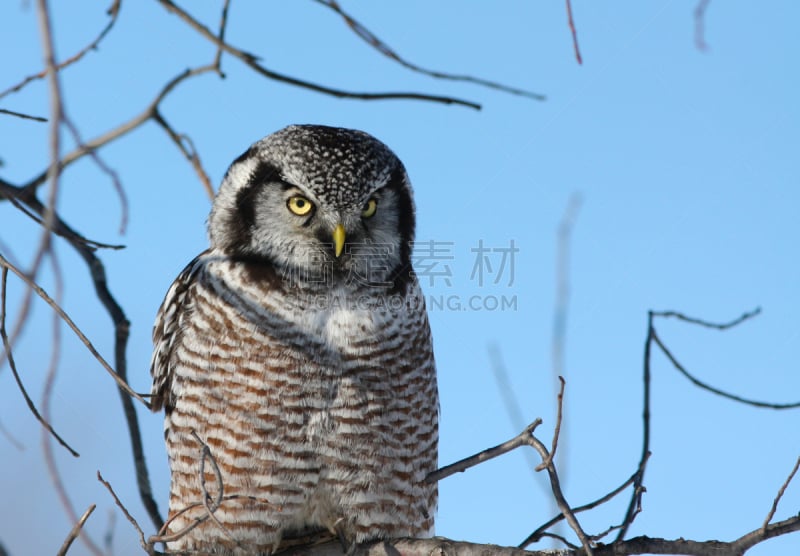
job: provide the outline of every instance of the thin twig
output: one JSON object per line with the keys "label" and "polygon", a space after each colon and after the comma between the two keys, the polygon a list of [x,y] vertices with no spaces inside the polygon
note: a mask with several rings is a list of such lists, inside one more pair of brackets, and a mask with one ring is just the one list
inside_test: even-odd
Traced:
{"label": "thin twig", "polygon": [[122,511],[126,518],[133,526],[137,531],[142,548],[146,551],[148,547],[143,530],[141,528],[136,520],[129,512],[122,502],[120,500],[110,483],[103,478],[99,470],[97,472],[97,478],[99,482],[105,486],[113,498],[118,508]]}
{"label": "thin twig", "polygon": [[[594,556],[590,538],[583,530],[575,515],[574,511],[567,502],[560,485],[560,481],[553,458],[553,454],[549,452],[542,442],[531,433],[526,438],[527,443],[537,450],[542,460],[543,468],[547,470],[552,492],[558,508],[564,516],[566,521],[574,531],[581,543],[585,552],[585,556]],[[562,384],[560,394],[558,398],[558,408],[559,420],[562,412],[564,381],[562,377]],[[556,423],[552,443],[554,450],[558,443],[558,434],[560,430],[560,423]]]}
{"label": "thin twig", "polygon": [[75,538],[80,534],[83,526],[96,507],[96,504],[91,504],[73,527],[58,552],[56,556],[65,556]]}
{"label": "thin twig", "polygon": [[529,439],[533,431],[543,422],[539,417],[536,420],[526,427],[523,431],[513,438],[499,445],[482,451],[474,455],[443,467],[435,471],[428,474],[425,481],[429,483],[434,483],[450,476],[456,473],[463,472],[472,467],[489,460],[509,452],[524,445],[529,445]]}
{"label": "thin twig", "polygon": [[[72,522],[78,521],[78,514],[68,493],[57,465],[51,442],[51,437],[46,431],[42,430],[41,442],[44,462],[58,498],[68,518]],[[50,403],[60,360],[61,342],[61,322],[57,314],[52,313],[52,348],[47,372],[45,377],[41,400],[42,414],[47,421],[51,421],[50,410]],[[52,251],[50,259],[55,279],[55,303],[61,304],[63,297],[63,278],[56,254]],[[92,554],[96,556],[105,556],[103,552],[84,530],[79,533],[81,539]]]}
{"label": "thin twig", "polygon": [[[56,208],[62,170],[59,164],[61,148],[61,126],[65,118],[60,81],[57,68],[52,26],[47,0],[36,0],[36,11],[49,93],[50,117],[48,139],[50,164],[46,174],[49,184],[48,197],[42,217],[43,232],[28,275],[35,280],[43,260],[50,252],[51,248],[52,230],[54,226]],[[22,305],[27,307],[32,297],[32,291],[28,288]]]}
{"label": "thin twig", "polygon": [[723,331],[737,326],[748,320],[752,319],[761,314],[761,307],[756,307],[755,309],[745,312],[741,315],[730,321],[722,323],[716,323],[688,316],[682,313],[674,311],[652,311],[653,316],[664,318],[674,318],[692,324],[704,327]]}
{"label": "thin twig", "polygon": [[778,505],[788,486],[794,477],[800,467],[800,455],[796,461],[792,470],[789,475],[780,488],[775,498],[774,498],[772,506],[763,523],[762,530],[765,534],[768,527],[777,510]]}
{"label": "thin twig", "polygon": [[555,533],[549,532],[543,532],[540,537],[547,538],[551,538],[560,542],[566,546],[572,551],[577,551],[580,547],[570,542],[563,536]]}
{"label": "thin twig", "polygon": [[24,119],[40,122],[47,122],[48,120],[47,118],[36,116],[34,116],[18,112],[6,109],[0,109],[0,114],[4,114]]}
{"label": "thin twig", "polygon": [[558,378],[560,382],[560,389],[557,396],[557,415],[552,442],[551,449],[546,459],[543,459],[542,463],[536,467],[536,471],[541,471],[553,464],[554,459],[558,445],[559,437],[561,430],[563,415],[563,407],[565,384],[565,379],[560,375]]}
{"label": "thin twig", "polygon": [[[556,288],[553,315],[551,349],[552,376],[558,392],[558,418],[554,440],[559,439],[564,447],[558,462],[560,475],[562,479],[568,476],[568,455],[569,441],[568,430],[561,431],[561,416],[565,383],[563,377],[566,373],[565,362],[567,326],[570,292],[570,258],[572,234],[583,197],[577,192],[573,192],[570,196],[557,229],[555,274]],[[551,457],[555,457],[555,445],[551,451]]]}
{"label": "thin twig", "polygon": [[[166,83],[149,104],[143,111],[126,122],[89,141],[79,145],[73,150],[63,156],[60,162],[61,168],[64,169],[91,152],[98,149],[136,129],[152,118],[161,102],[181,83],[190,78],[206,73],[216,71],[214,65],[205,65],[199,67],[187,69]],[[35,189],[47,179],[47,172],[45,171],[36,176],[24,185],[24,189]]]}
{"label": "thin twig", "polygon": [[[228,13],[230,4],[230,0],[224,0],[219,27],[218,38],[220,43],[224,43],[227,26]],[[213,64],[214,65],[219,76],[224,79],[226,77],[221,68],[221,61],[223,50],[220,46],[218,46]]]}
{"label": "thin twig", "polygon": [[411,62],[401,57],[398,53],[341,7],[336,0],[314,0],[318,3],[336,12],[345,22],[350,29],[360,38],[381,54],[410,70],[433,78],[452,81],[467,82],[506,93],[542,101],[547,100],[544,95],[492,81],[468,75],[460,75],[426,69]]}
{"label": "thin twig", "polygon": [[577,33],[573,18],[571,0],[566,0],[566,7],[568,19],[568,23],[572,38],[575,56],[578,63],[582,65],[582,58],[581,56],[577,38]]}
{"label": "thin twig", "polygon": [[746,398],[721,390],[698,379],[691,374],[686,369],[676,358],[661,340],[654,329],[652,338],[673,365],[673,367],[694,384],[700,388],[720,396],[737,402],[756,407],[775,409],[791,409],[800,407],[800,402],[780,403],[764,402]]}
{"label": "thin twig", "polygon": [[705,14],[711,0],[699,0],[694,10],[694,16],[695,30],[694,39],[696,48],[701,51],[708,51],[709,47],[705,40]]}
{"label": "thin twig", "polygon": [[15,448],[20,451],[25,451],[25,445],[15,437],[11,433],[3,424],[0,420],[0,432],[6,439]]}
{"label": "thin twig", "polygon": [[[0,201],[5,199],[24,214],[40,225],[45,226],[41,216],[45,213],[45,206],[35,197],[35,193],[24,187],[15,186],[0,179]],[[56,211],[51,231],[57,235],[73,243],[81,244],[92,250],[101,249],[109,249],[116,250],[125,249],[124,245],[102,243],[82,236],[65,224]]]}
{"label": "thin twig", "polygon": [[215,45],[244,63],[252,69],[267,78],[301,88],[339,98],[345,98],[363,100],[388,100],[392,99],[409,100],[417,100],[458,105],[478,110],[481,108],[480,104],[465,100],[452,97],[409,92],[395,92],[373,93],[347,91],[326,86],[293,77],[270,70],[258,63],[256,56],[232,46],[225,42],[171,0],[158,0],[168,11],[177,15],[192,28]]}
{"label": "thin twig", "polygon": [[638,513],[647,463],[650,455],[650,428],[651,374],[651,355],[652,337],[654,333],[653,322],[654,318],[653,311],[648,311],[648,326],[644,349],[643,374],[642,450],[636,474],[634,476],[633,491],[615,542],[619,542],[623,540]]}
{"label": "thin twig", "polygon": [[[118,233],[122,235],[126,231],[128,223],[128,203],[127,196],[118,173],[104,161],[97,151],[88,149],[87,154],[100,169],[104,173],[108,176],[120,201],[121,207],[120,225]],[[75,142],[79,149],[83,144],[83,140],[76,126],[72,123],[70,119],[65,117],[64,122],[71,133]]]}
{"label": "thin twig", "polygon": [[[208,516],[227,537],[235,543],[238,543],[233,535],[218,519],[215,514],[216,511],[220,506],[224,497],[224,486],[221,471],[210,449],[193,429],[192,435],[201,446],[199,476],[200,483],[202,494],[202,502]],[[205,464],[207,460],[210,462],[216,483],[217,496],[213,501],[206,487],[205,470]]]}
{"label": "thin twig", "polygon": [[[503,400],[503,405],[508,415],[514,430],[519,430],[526,426],[521,405],[513,387],[500,350],[495,344],[491,344],[487,347],[490,363],[490,367]],[[535,472],[537,463],[535,454],[531,451],[525,451],[524,455],[535,482],[543,489],[543,493],[549,493],[549,486],[543,476]]]}
{"label": "thin twig", "polygon": [[[0,267],[3,267],[2,275],[6,276],[6,269],[11,271],[27,285],[61,317],[103,367],[112,377],[117,383],[119,387],[129,395],[149,407],[149,404],[124,381],[113,369],[97,351],[91,342],[72,320],[54,300],[39,286],[24,273],[13,265],[0,254]],[[5,346],[7,351],[9,346]]]}
{"label": "thin twig", "polygon": [[22,382],[16,366],[6,329],[6,312],[7,282],[8,268],[14,268],[5,265],[5,260],[0,254],[0,263],[2,263],[2,269],[0,269],[0,337],[2,340],[5,356],[19,389],[23,396],[29,409],[34,416],[51,435],[66,449],[75,457],[79,457],[79,453],[75,450],[57,433],[46,419],[40,414],[33,401],[30,397]]}
{"label": "thin twig", "polygon": [[[110,31],[116,22],[119,11],[121,0],[114,0],[112,6],[107,10],[107,14],[111,16],[110,20],[93,41],[72,56],[61,62],[57,66],[57,70],[59,71],[77,62],[81,59],[90,51],[97,50],[100,43]],[[0,99],[12,93],[17,92],[33,81],[45,78],[48,72],[47,67],[41,71],[27,77],[17,84],[8,88],[0,93]]]}
{"label": "thin twig", "polygon": [[[586,556],[592,556],[593,552],[590,539],[579,524],[574,512],[566,500],[560,485],[559,477],[551,459],[549,464],[546,468],[550,479],[552,491],[558,506],[564,516],[566,521],[577,535],[585,551]],[[529,442],[537,451],[545,462],[549,457],[546,447],[537,439],[531,435]]]}
{"label": "thin twig", "polygon": [[153,121],[163,129],[185,157],[190,163],[195,171],[209,199],[213,200],[215,196],[211,181],[207,173],[203,167],[193,143],[187,135],[179,134],[173,129],[157,109],[153,115]]}

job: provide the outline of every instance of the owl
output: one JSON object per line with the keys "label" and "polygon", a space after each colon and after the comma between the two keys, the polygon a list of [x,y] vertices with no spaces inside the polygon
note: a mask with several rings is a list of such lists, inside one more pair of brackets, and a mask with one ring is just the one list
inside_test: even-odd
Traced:
{"label": "owl", "polygon": [[207,221],[211,247],[191,262],[169,288],[154,323],[151,408],[165,411],[165,440],[171,474],[169,514],[164,536],[167,552],[265,556],[310,539],[340,538],[347,546],[374,539],[431,536],[438,489],[424,479],[437,468],[438,398],[432,340],[423,297],[410,261],[416,216],[410,183],[403,164],[387,146],[365,132],[322,126],[289,126],[255,143],[228,168]]}

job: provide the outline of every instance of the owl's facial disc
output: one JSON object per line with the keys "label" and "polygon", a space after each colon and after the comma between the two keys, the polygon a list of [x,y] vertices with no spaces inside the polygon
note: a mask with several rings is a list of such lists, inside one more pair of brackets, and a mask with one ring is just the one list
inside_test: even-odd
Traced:
{"label": "owl's facial disc", "polygon": [[227,255],[273,265],[281,275],[296,276],[315,282],[330,278],[338,282],[385,283],[410,266],[410,246],[414,236],[414,210],[408,178],[400,161],[385,145],[363,132],[320,126],[292,126],[260,140],[233,162],[223,181],[209,219],[209,231],[212,247]]}

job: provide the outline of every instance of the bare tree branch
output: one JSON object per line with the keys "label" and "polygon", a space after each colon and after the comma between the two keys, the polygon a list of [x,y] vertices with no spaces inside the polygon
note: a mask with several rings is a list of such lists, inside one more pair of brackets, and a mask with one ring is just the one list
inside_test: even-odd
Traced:
{"label": "bare tree branch", "polygon": [[57,556],[65,556],[75,538],[80,534],[83,526],[96,507],[96,504],[91,504],[74,526],[57,553]]}
{"label": "bare tree branch", "polygon": [[7,334],[6,325],[7,274],[9,266],[4,265],[5,260],[0,254],[0,263],[3,267],[0,271],[0,337],[2,340],[5,356],[19,389],[23,396],[29,409],[34,416],[51,435],[66,449],[75,457],[79,457],[79,453],[75,450],[57,433],[46,419],[40,414],[25,388],[17,369],[12,351],[12,347]]}
{"label": "bare tree branch", "polygon": [[452,97],[425,94],[410,92],[395,92],[373,93],[347,91],[325,86],[289,76],[270,70],[258,63],[258,58],[254,55],[234,47],[225,42],[185,11],[179,7],[171,0],[158,0],[168,11],[177,15],[192,28],[218,47],[244,63],[258,73],[270,79],[305,89],[339,98],[346,98],[364,100],[385,100],[394,99],[417,100],[458,105],[479,110],[482,106],[473,102]]}
{"label": "bare tree branch", "polygon": [[[561,487],[559,477],[553,459],[553,454],[548,452],[547,447],[531,433],[528,437],[528,442],[536,449],[542,459],[542,466],[536,470],[541,468],[546,469],[550,480],[552,493],[559,509],[567,522],[576,534],[582,545],[586,556],[593,556],[592,544],[589,538],[582,528],[576,517],[574,512],[566,500]],[[559,417],[555,428],[552,443],[554,450],[558,442],[557,436],[560,429],[560,417],[562,413],[563,396],[565,383],[562,377],[561,382],[561,390],[558,397],[558,413]]]}
{"label": "bare tree branch", "polygon": [[571,0],[566,0],[566,7],[568,19],[568,23],[572,38],[574,51],[576,59],[578,64],[582,64],[582,58],[581,56],[577,38],[577,33],[573,18]]}
{"label": "bare tree branch", "polygon": [[[230,5],[230,0],[224,0],[219,27],[219,32],[217,36],[220,43],[224,43],[227,26],[228,13]],[[221,61],[223,50],[220,46],[218,46],[213,64],[216,68],[218,75],[223,79],[226,77],[224,73],[221,69]]]}
{"label": "bare tree branch", "polygon": [[119,499],[110,483],[104,479],[99,471],[97,471],[97,478],[100,483],[104,485],[114,499],[115,503],[135,529],[139,537],[140,544],[145,551],[148,551],[148,546],[145,540],[145,536],[143,531],[136,520],[129,512]]}
{"label": "bare tree branch", "polygon": [[565,381],[561,375],[557,378],[560,382],[560,389],[557,396],[557,413],[556,424],[554,430],[550,452],[541,464],[536,467],[536,471],[540,471],[552,465],[556,454],[563,417],[563,403],[564,397]]}
{"label": "bare tree branch", "polygon": [[[687,371],[660,339],[654,327],[651,333],[651,338],[678,371],[698,387],[723,397],[752,406],[773,409],[792,409],[800,407],[800,402],[780,403],[763,402],[746,398],[723,391],[700,380]],[[655,317],[667,317],[676,318],[682,321],[708,328],[720,330],[726,330],[742,323],[760,314],[760,307],[745,313],[732,321],[725,323],[713,323],[690,317],[674,311],[656,312],[651,313]]]}
{"label": "bare tree branch", "polygon": [[756,407],[775,409],[791,409],[800,407],[800,402],[780,403],[764,402],[746,398],[726,392],[710,385],[698,379],[688,372],[684,367],[664,344],[654,329],[652,337],[653,340],[670,361],[675,369],[677,370],[695,385],[703,389],[725,398],[738,402]]}
{"label": "bare tree branch", "polygon": [[139,394],[132,390],[124,380],[104,359],[89,340],[71,319],[55,301],[40,287],[21,271],[0,254],[0,265],[3,269],[2,273],[4,277],[9,269],[27,285],[61,317],[103,367],[112,377],[120,388],[130,396],[136,399],[149,408],[149,405]]}
{"label": "bare tree branch", "polygon": [[[565,447],[559,459],[559,473],[562,478],[567,476],[568,449],[569,445],[568,440],[569,436],[560,430],[564,386],[566,342],[567,323],[570,293],[570,258],[572,233],[582,201],[581,193],[573,192],[570,196],[557,229],[555,276],[556,288],[553,315],[551,347],[551,369],[553,380],[559,393],[559,412],[557,424],[558,429],[553,439],[560,439]],[[555,444],[550,454],[554,457],[555,449]]]}
{"label": "bare tree branch", "polygon": [[[44,461],[50,478],[58,498],[70,522],[78,521],[79,517],[65,486],[57,465],[51,442],[51,437],[46,431],[42,429],[41,442]],[[61,322],[57,314],[52,313],[52,345],[50,359],[47,372],[45,377],[41,403],[43,416],[47,421],[51,421],[50,406],[54,384],[60,360],[61,342]],[[55,279],[55,302],[60,306],[63,299],[63,282],[62,275],[56,254],[52,251],[50,259]],[[91,553],[97,556],[104,556],[103,552],[85,531],[80,530],[79,536]]]}
{"label": "bare tree branch", "polygon": [[[503,400],[503,405],[515,430],[519,430],[526,426],[521,405],[512,387],[509,375],[500,350],[496,344],[490,344],[487,349],[490,363],[490,367]],[[543,489],[543,493],[549,493],[549,486],[543,476],[537,473],[535,469],[537,465],[533,451],[525,451],[523,456],[527,459],[528,466],[537,484]]]}
{"label": "bare tree branch", "polygon": [[765,519],[762,526],[762,532],[766,533],[768,527],[770,522],[774,516],[780,500],[800,467],[800,455],[796,461],[792,470],[780,488],[774,500],[770,510]]}
{"label": "bare tree branch", "polygon": [[[2,434],[11,445],[19,451],[25,451],[25,445],[20,441],[3,425],[2,421],[0,421],[0,434]],[[0,556],[2,556],[1,552]]]}
{"label": "bare tree branch", "polygon": [[456,473],[463,472],[472,467],[489,460],[509,452],[524,445],[530,445],[528,440],[534,431],[542,422],[541,418],[537,418],[536,420],[526,427],[523,431],[513,438],[499,445],[482,451],[474,455],[443,467],[429,474],[426,478],[426,482],[433,483],[448,477]]}
{"label": "bare tree branch", "polygon": [[[69,58],[58,64],[55,68],[59,71],[79,61],[90,51],[98,49],[100,43],[110,32],[116,21],[120,10],[121,0],[114,0],[112,6],[107,10],[107,14],[111,16],[110,20],[95,39],[85,47]],[[27,77],[17,84],[8,88],[0,93],[0,99],[11,94],[19,91],[33,81],[43,79],[48,75],[48,67],[41,71]]]}
{"label": "bare tree branch", "polygon": [[187,135],[179,134],[171,127],[158,110],[156,110],[152,117],[155,122],[163,129],[188,161],[190,162],[203,186],[206,193],[212,202],[215,195],[211,181],[207,173],[203,167],[192,141]]}
{"label": "bare tree branch", "polygon": [[705,40],[705,14],[709,5],[711,0],[699,0],[694,10],[695,36],[694,34],[695,45],[698,50],[705,51],[709,50],[709,47]]}
{"label": "bare tree branch", "polygon": [[0,109],[0,114],[4,114],[16,117],[23,119],[31,120],[39,122],[48,122],[47,118],[36,116],[34,116],[14,111],[6,109]]}
{"label": "bare tree branch", "polygon": [[[612,499],[633,483],[640,472],[641,466],[626,481],[616,488],[605,495],[591,502],[581,506],[572,509],[575,514],[592,509]],[[540,526],[517,546],[520,548],[525,548],[541,539],[547,530],[554,525],[564,519],[563,514],[558,514]]]}
{"label": "bare tree branch", "polygon": [[707,328],[723,331],[737,326],[743,323],[760,315],[761,311],[761,307],[756,307],[755,309],[745,312],[738,317],[730,321],[722,323],[716,323],[701,319],[690,317],[682,313],[675,311],[652,311],[653,316],[664,318],[675,318],[681,321]]}
{"label": "bare tree branch", "polygon": [[[217,69],[212,65],[206,65],[184,71],[168,82],[158,93],[154,99],[141,113],[115,128],[96,138],[84,143],[62,157],[59,165],[63,169],[90,153],[127,134],[152,118],[161,102],[181,83],[187,79],[201,74],[215,71]],[[35,189],[46,180],[47,172],[43,172],[24,185],[25,189]]]}
{"label": "bare tree branch", "polygon": [[337,0],[313,0],[339,14],[351,30],[360,38],[383,55],[414,72],[438,79],[471,83],[491,89],[514,95],[521,96],[541,101],[547,100],[545,96],[541,94],[509,86],[496,82],[468,75],[460,75],[426,69],[403,58],[383,41],[346,11],[342,9]]}

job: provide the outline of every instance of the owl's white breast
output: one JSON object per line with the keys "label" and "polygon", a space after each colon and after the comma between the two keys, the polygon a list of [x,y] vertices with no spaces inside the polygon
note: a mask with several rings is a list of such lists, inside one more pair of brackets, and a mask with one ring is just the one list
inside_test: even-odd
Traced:
{"label": "owl's white breast", "polygon": [[328,345],[337,350],[342,350],[349,346],[354,335],[364,336],[373,334],[377,325],[376,318],[377,314],[373,309],[362,306],[363,300],[353,292],[343,287],[331,291],[322,298],[318,299],[312,308],[304,313],[308,318],[308,326],[310,330]]}

